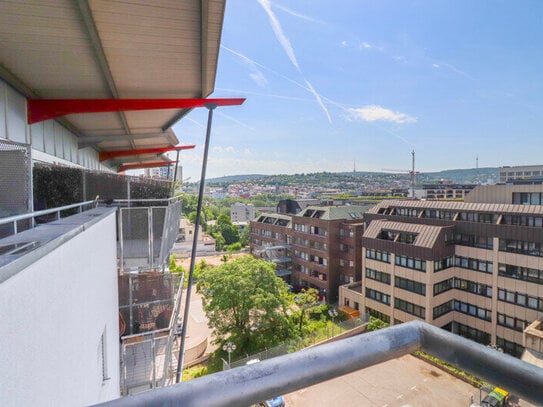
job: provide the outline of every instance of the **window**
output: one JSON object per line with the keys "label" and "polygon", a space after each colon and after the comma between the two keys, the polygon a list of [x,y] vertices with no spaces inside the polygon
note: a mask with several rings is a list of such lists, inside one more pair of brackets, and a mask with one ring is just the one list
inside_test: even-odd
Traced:
{"label": "window", "polygon": [[389,316],[371,308],[367,307],[366,308],[366,312],[371,316],[387,323],[390,323],[390,318]]}
{"label": "window", "polygon": [[453,322],[456,328],[457,334],[485,345],[489,344],[491,339],[490,334],[484,332],[463,324],[457,322]]}
{"label": "window", "polygon": [[491,321],[491,311],[487,309],[471,304],[455,300],[454,299],[454,309],[459,312],[476,317],[477,318],[487,321]]}
{"label": "window", "polygon": [[366,292],[366,297],[382,303],[388,305],[390,305],[390,296],[386,294],[380,292],[366,287],[365,294]]}
{"label": "window", "polygon": [[521,345],[514,342],[512,342],[500,337],[496,337],[496,343],[504,352],[516,357],[520,357],[524,351],[524,347]]}
{"label": "window", "polygon": [[492,296],[492,287],[484,284],[458,278],[454,278],[454,288],[464,291],[469,292],[486,297],[491,298]]}
{"label": "window", "polygon": [[506,315],[507,314],[497,313],[497,321],[498,325],[500,325],[516,331],[521,332],[529,325],[528,321],[513,317]]}
{"label": "window", "polygon": [[493,270],[493,266],[492,262],[477,259],[461,257],[462,256],[455,256],[455,266],[482,272],[492,274]]}
{"label": "window", "polygon": [[448,313],[453,310],[453,300],[451,300],[444,303],[433,308],[433,319],[436,319]]}
{"label": "window", "polygon": [[524,293],[514,292],[499,288],[498,291],[498,300],[533,309],[539,311],[543,311],[543,298],[540,297],[530,296]]}
{"label": "window", "polygon": [[425,284],[408,279],[396,276],[395,279],[395,287],[396,287],[415,293],[420,295],[425,296],[426,292],[426,288]]}
{"label": "window", "polygon": [[455,237],[455,243],[459,245],[474,247],[492,250],[493,248],[493,237],[487,237],[468,234],[464,234],[458,233]]}
{"label": "window", "polygon": [[453,288],[454,280],[455,279],[451,278],[434,284],[433,291],[434,296],[436,296]]}
{"label": "window", "polygon": [[366,249],[366,258],[372,259],[380,261],[387,263],[391,262],[390,258],[390,254],[386,251],[382,251],[373,249]]}
{"label": "window", "polygon": [[395,298],[394,307],[396,309],[398,309],[405,312],[423,319],[425,318],[425,308],[398,298]]}
{"label": "window", "polygon": [[404,267],[424,272],[426,271],[426,262],[425,260],[417,259],[410,257],[400,255],[396,255],[395,258],[395,264]]}
{"label": "window", "polygon": [[381,282],[385,284],[390,285],[391,279],[390,274],[372,269],[370,268],[366,268],[365,272],[366,278]]}
{"label": "window", "polygon": [[537,242],[521,241],[517,240],[501,239],[499,241],[499,250],[502,251],[523,254],[532,256],[536,256],[543,257],[543,251],[541,247],[541,243]]}
{"label": "window", "polygon": [[449,256],[442,259],[438,260],[434,262],[434,272],[437,272],[454,266],[454,256]]}

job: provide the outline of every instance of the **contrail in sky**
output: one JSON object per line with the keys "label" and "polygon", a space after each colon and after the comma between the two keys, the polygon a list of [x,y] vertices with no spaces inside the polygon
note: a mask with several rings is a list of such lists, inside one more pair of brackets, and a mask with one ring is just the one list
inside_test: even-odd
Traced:
{"label": "contrail in sky", "polygon": [[284,50],[291,62],[296,68],[304,80],[307,86],[307,88],[315,97],[317,102],[325,113],[329,122],[332,123],[331,117],[326,107],[322,102],[321,98],[314,88],[304,76],[300,68],[295,55],[294,50],[290,42],[284,33],[280,23],[271,9],[271,5],[269,0],[257,0],[264,10],[268,15],[272,28],[278,41]]}
{"label": "contrail in sky", "polygon": [[[296,86],[309,92],[315,95],[314,90],[309,82],[307,80],[305,85],[274,70],[236,51],[231,49],[224,45],[221,45],[222,48],[236,56],[269,72],[291,83]],[[327,97],[316,94],[317,102],[322,106],[324,101],[332,105],[337,107],[346,113],[347,115],[351,113],[348,106],[335,101]],[[408,140],[392,131],[374,123],[366,123],[388,133],[389,134],[411,146],[414,146]],[[253,92],[247,92],[243,91],[242,93],[251,93],[262,96],[276,97],[284,99],[310,101],[307,99],[277,95],[270,95]],[[220,89],[226,91],[232,91],[229,89]],[[327,109],[324,109],[328,117]]]}

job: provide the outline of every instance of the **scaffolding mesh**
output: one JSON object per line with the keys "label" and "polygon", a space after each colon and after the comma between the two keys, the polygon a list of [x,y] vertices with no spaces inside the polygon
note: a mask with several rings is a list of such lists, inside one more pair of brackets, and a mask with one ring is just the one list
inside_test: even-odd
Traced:
{"label": "scaffolding mesh", "polygon": [[159,199],[168,198],[171,192],[171,181],[166,181],[146,178],[125,176],[112,173],[100,172],[70,167],[37,163],[33,168],[35,210],[57,207],[94,199],[98,196],[101,201],[121,199]]}
{"label": "scaffolding mesh", "polygon": [[[0,140],[0,218],[22,214],[30,211],[30,196],[31,174],[30,170],[31,160],[31,153],[30,146],[26,144],[16,143],[5,140]],[[0,238],[12,233],[13,225],[0,225]],[[29,221],[21,221],[17,226],[19,231],[27,229],[29,225]]]}

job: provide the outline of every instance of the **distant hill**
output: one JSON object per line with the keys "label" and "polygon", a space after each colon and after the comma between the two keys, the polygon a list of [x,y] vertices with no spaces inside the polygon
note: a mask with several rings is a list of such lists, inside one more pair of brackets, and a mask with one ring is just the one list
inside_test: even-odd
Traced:
{"label": "distant hill", "polygon": [[484,167],[486,168],[459,169],[443,170],[443,171],[427,173],[422,173],[420,181],[427,180],[427,182],[438,181],[442,179],[449,180],[456,183],[478,183],[497,182],[499,174],[499,168],[495,167]]}
{"label": "distant hill", "polygon": [[[258,181],[259,183],[271,185],[291,185],[310,184],[314,185],[347,182],[360,182],[366,180],[381,181],[385,187],[388,180],[409,179],[410,174],[404,173],[357,171],[356,173],[350,172],[341,172],[335,173],[327,172],[323,172],[303,174],[284,174],[274,175],[252,174],[227,176],[209,179],[206,180],[208,185],[221,185],[247,181]],[[496,167],[484,167],[486,168],[458,169],[453,169],[436,172],[422,173],[417,173],[417,184],[430,183],[445,180],[461,184],[473,183],[477,184],[496,183],[498,179],[499,169]]]}
{"label": "distant hill", "polygon": [[264,178],[268,177],[268,175],[258,174],[248,174],[246,175],[237,175],[218,177],[216,178],[206,179],[206,183],[229,183],[240,182],[244,181]]}

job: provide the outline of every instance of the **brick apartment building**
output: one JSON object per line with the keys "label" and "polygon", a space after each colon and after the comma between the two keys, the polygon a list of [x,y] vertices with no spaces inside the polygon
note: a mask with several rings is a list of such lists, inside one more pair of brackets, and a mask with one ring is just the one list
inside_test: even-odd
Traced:
{"label": "brick apartment building", "polygon": [[[364,214],[366,229],[362,237],[363,275],[358,283],[340,287],[340,305],[350,305],[394,324],[414,319],[421,319],[481,343],[498,345],[507,352],[519,356],[523,350],[523,331],[529,324],[543,316],[543,205],[525,205],[430,201],[383,201]],[[508,190],[510,203],[515,195],[514,191]]]}
{"label": "brick apartment building", "polygon": [[274,261],[278,266],[278,274],[285,275],[290,274],[289,282],[297,289],[306,288],[316,288],[328,302],[337,300],[339,285],[359,280],[361,275],[361,260],[360,241],[363,229],[362,215],[371,206],[309,206],[296,215],[272,214],[263,214],[251,223],[251,252],[254,256]]}

